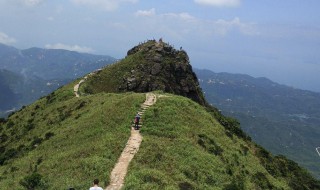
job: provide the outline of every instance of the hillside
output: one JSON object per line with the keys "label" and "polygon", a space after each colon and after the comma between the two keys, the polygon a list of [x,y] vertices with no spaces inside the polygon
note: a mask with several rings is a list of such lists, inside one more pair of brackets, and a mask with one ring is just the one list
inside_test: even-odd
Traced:
{"label": "hillside", "polygon": [[[305,170],[301,168],[295,163],[282,156],[274,156],[261,147],[250,141],[249,137],[241,131],[237,122],[233,119],[222,116],[215,108],[202,105],[192,100],[193,96],[188,97],[155,91],[158,100],[153,106],[148,108],[142,118],[143,124],[140,132],[143,138],[140,148],[130,164],[123,189],[298,189],[320,189],[320,182],[316,180]],[[78,98],[74,96],[74,87],[80,81],[74,81],[32,104],[13,114],[6,121],[1,121],[0,135],[0,175],[0,186],[5,189],[11,188],[20,189],[33,181],[41,189],[66,189],[70,187],[77,189],[88,189],[93,178],[98,178],[102,180],[101,186],[108,186],[110,178],[110,174],[125,145],[130,134],[130,128],[133,117],[140,108],[141,103],[145,101],[145,92],[98,92],[83,94]],[[88,83],[99,82],[102,73],[109,73],[115,67],[131,69],[134,60],[129,56],[120,62],[107,67],[95,74],[91,74],[82,85],[88,89]],[[182,83],[175,83],[176,86],[182,87]],[[105,84],[110,84],[110,80],[104,80]],[[187,73],[193,72],[189,66]],[[118,73],[127,71],[119,69]],[[126,64],[127,59],[133,60]]]}
{"label": "hillside", "polygon": [[16,48],[0,44],[0,69],[4,69],[9,70],[13,72],[27,76],[35,76],[44,79],[75,79],[82,76],[87,73],[93,71],[106,65],[112,63],[116,61],[116,59],[109,56],[95,55],[81,53],[65,50],[51,49],[31,48],[23,50],[16,49]]}
{"label": "hillside", "polygon": [[16,93],[12,90],[11,85],[15,83],[20,80],[20,77],[14,73],[6,70],[1,70],[0,68],[0,87],[1,91],[0,96],[0,111],[3,110],[8,110],[12,108],[13,106],[11,105],[15,105],[17,104],[17,100],[18,98]]}
{"label": "hillside", "polygon": [[30,104],[39,98],[48,94],[60,87],[77,78],[81,77],[85,74],[93,71],[106,65],[116,61],[117,60],[109,56],[92,55],[64,50],[57,50],[34,48],[23,50],[16,49],[16,48],[0,44],[0,92],[0,101],[5,101],[6,102],[0,105],[0,117],[6,116],[10,110],[16,110],[20,108],[24,105]]}
{"label": "hillside", "polygon": [[208,102],[221,109],[223,113],[229,116],[237,118],[240,122],[243,129],[252,137],[254,141],[262,145],[275,154],[280,154],[285,155],[307,168],[316,176],[320,179],[320,172],[319,157],[314,148],[319,147],[320,125],[320,94],[318,93],[296,89],[283,85],[278,84],[265,78],[254,78],[247,75],[222,73],[216,73],[206,70],[195,70],[200,80],[200,84],[204,91]]}

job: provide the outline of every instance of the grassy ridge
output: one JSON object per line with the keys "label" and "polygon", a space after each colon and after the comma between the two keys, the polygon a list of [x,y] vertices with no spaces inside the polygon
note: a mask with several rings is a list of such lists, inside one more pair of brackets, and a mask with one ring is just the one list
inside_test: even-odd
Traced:
{"label": "grassy ridge", "polygon": [[[159,98],[156,104],[149,108],[143,117],[144,126],[141,130],[143,140],[140,148],[129,167],[124,189],[315,189],[320,187],[319,183],[297,165],[283,157],[273,157],[270,153],[238,134],[230,131],[218,122],[207,109],[187,98],[172,95],[168,97]],[[136,112],[145,98],[145,94],[129,93],[116,94],[112,93],[101,93],[75,98],[72,91],[74,82],[14,114],[6,121],[1,124],[0,133],[1,137],[0,174],[0,187],[6,189],[11,188],[22,189],[20,182],[33,174],[40,174],[47,189],[66,189],[71,186],[77,189],[85,189],[90,186],[92,179],[97,178],[102,180],[101,186],[107,185],[111,171],[120,155],[130,134],[129,126]]]}
{"label": "grassy ridge", "polygon": [[[102,94],[78,98],[74,98],[70,88],[63,88],[27,107],[10,117],[8,121],[1,128],[1,136],[8,136],[5,142],[1,142],[1,149],[4,150],[1,156],[6,155],[5,160],[0,168],[0,187],[6,189],[21,189],[19,182],[26,176],[30,175],[35,171],[43,176],[48,189],[66,189],[71,186],[77,189],[87,189],[91,184],[92,179],[97,177],[102,180],[102,185],[108,183],[109,175],[124,147],[127,140],[130,135],[130,122],[138,109],[146,97],[142,94],[135,94],[131,93],[121,94]],[[10,151],[15,153],[9,155]]]}
{"label": "grassy ridge", "polygon": [[[306,181],[302,178],[296,179],[296,174],[290,173],[290,167],[286,159],[282,160],[273,158],[270,154],[254,144],[237,137],[236,135],[228,135],[226,129],[219,124],[205,109],[189,99],[175,96],[168,98],[159,99],[156,104],[147,111],[145,117],[145,124],[141,131],[144,138],[139,151],[131,165],[126,180],[125,189],[308,189],[313,186],[298,186],[298,184],[289,184],[293,181],[298,181],[311,184],[316,181]],[[269,168],[275,167],[276,171],[280,170],[287,175],[277,175]],[[303,171],[297,166],[293,164],[296,171]],[[309,174],[301,172],[307,176],[311,177]],[[289,169],[285,168],[286,164]]]}

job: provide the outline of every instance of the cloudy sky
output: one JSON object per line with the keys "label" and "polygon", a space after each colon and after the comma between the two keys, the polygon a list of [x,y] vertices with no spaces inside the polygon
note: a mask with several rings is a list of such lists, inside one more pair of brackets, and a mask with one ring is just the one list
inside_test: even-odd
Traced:
{"label": "cloudy sky", "polygon": [[82,52],[110,55],[117,58],[123,58],[128,50],[133,46],[148,39],[157,39],[162,38],[177,48],[181,46],[188,52],[192,65],[197,68],[205,68],[217,72],[224,72],[248,74],[257,77],[267,77],[279,83],[320,92],[320,0],[172,0],[49,0],[0,0],[0,42],[22,49],[33,47],[67,49]]}

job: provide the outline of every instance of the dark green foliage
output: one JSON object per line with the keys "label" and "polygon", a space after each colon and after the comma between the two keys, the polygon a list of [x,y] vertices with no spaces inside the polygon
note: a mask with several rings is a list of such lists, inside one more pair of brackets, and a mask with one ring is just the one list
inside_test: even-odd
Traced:
{"label": "dark green foliage", "polygon": [[29,131],[35,128],[35,125],[32,123],[28,123],[25,127],[26,130]]}
{"label": "dark green foliage", "polygon": [[227,135],[230,137],[232,137],[231,133],[232,134],[233,134],[248,141],[251,141],[251,138],[240,128],[240,124],[237,120],[233,118],[227,117],[222,114],[215,108],[207,104],[206,107],[209,113],[210,113],[218,120],[220,124],[226,128],[230,133]]}
{"label": "dark green foliage", "polygon": [[29,190],[43,190],[47,188],[47,186],[45,180],[44,180],[42,175],[38,173],[35,172],[30,175],[26,176],[20,181],[20,185],[24,187],[24,189]]}
{"label": "dark green foliage", "polygon": [[[6,124],[7,128],[10,128],[14,126],[14,122],[11,120],[9,120]],[[10,116],[9,115],[9,117],[10,117]]]}
{"label": "dark green foliage", "polygon": [[208,152],[217,156],[221,156],[223,151],[223,149],[219,146],[217,145],[215,141],[207,136],[208,135],[203,134],[199,134],[198,137],[198,144],[207,150]]}
{"label": "dark green foliage", "polygon": [[260,188],[265,190],[266,189],[274,189],[274,186],[270,183],[266,177],[262,172],[259,172],[255,174],[251,177],[252,182],[254,183]]}
{"label": "dark green foliage", "polygon": [[53,132],[49,132],[45,134],[45,139],[47,140],[54,136],[54,133]]}
{"label": "dark green foliage", "polygon": [[231,182],[232,183],[230,183],[223,188],[223,190],[245,190],[244,180],[245,179],[239,176],[238,176],[234,178],[233,178]]}
{"label": "dark green foliage", "polygon": [[270,153],[263,148],[257,145],[257,149],[256,153],[259,158],[261,163],[272,176],[277,177],[282,177],[286,178],[289,182],[289,186],[293,189],[320,189],[320,182],[315,179],[306,170],[302,168],[296,163],[291,160],[290,160],[283,156],[277,156],[273,157]]}
{"label": "dark green foliage", "polygon": [[40,145],[43,141],[43,138],[38,137],[34,137],[33,141],[31,142],[30,146],[33,147]]}
{"label": "dark green foliage", "polygon": [[0,125],[1,125],[5,123],[6,123],[6,119],[4,118],[0,118]]}
{"label": "dark green foliage", "polygon": [[3,143],[7,141],[9,137],[4,133],[0,135],[0,143]]}
{"label": "dark green foliage", "polygon": [[11,159],[15,158],[18,154],[18,151],[16,149],[12,148],[10,149],[9,149],[5,151],[0,153],[0,165],[4,165],[5,163]]}
{"label": "dark green foliage", "polygon": [[187,182],[181,182],[183,183],[179,183],[179,189],[182,190],[191,190],[196,189],[192,186],[193,185]]}

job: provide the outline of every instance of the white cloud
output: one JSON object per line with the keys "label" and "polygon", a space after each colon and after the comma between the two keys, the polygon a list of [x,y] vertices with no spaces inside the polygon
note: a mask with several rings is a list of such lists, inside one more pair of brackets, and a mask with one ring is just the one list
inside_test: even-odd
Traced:
{"label": "white cloud", "polygon": [[239,5],[240,5],[241,0],[194,0],[194,2],[202,5],[216,6],[219,7],[235,7]]}
{"label": "white cloud", "polygon": [[225,35],[230,31],[235,29],[240,31],[242,34],[249,35],[257,35],[259,34],[256,30],[254,26],[256,24],[252,23],[245,23],[241,22],[239,18],[237,17],[230,21],[220,19],[214,22],[214,30],[216,34]]}
{"label": "white cloud", "polygon": [[186,21],[194,21],[197,19],[188,13],[184,13],[186,12],[182,13],[167,13],[160,15],[162,16],[169,17],[177,19],[180,19]]}
{"label": "white cloud", "polygon": [[29,6],[35,6],[40,4],[44,1],[42,0],[22,0],[24,4],[25,4]]}
{"label": "white cloud", "polygon": [[118,8],[120,4],[125,3],[135,3],[139,1],[137,0],[70,0],[74,3],[80,5],[84,5],[88,6],[101,8],[105,10],[110,11],[114,10]]}
{"label": "white cloud", "polygon": [[45,1],[47,0],[0,0],[0,3],[7,3],[18,6],[22,6],[33,7],[39,5]]}
{"label": "white cloud", "polygon": [[176,36],[180,36],[196,34],[203,36],[225,36],[234,31],[248,36],[259,35],[257,28],[255,23],[242,22],[237,16],[231,20],[226,20],[222,19],[216,20],[208,20],[202,19],[195,17],[189,13],[184,12],[182,13],[168,13],[156,14],[156,11],[153,7],[152,9],[143,11],[141,10],[135,13],[135,15],[143,17],[152,16],[152,20],[148,20],[142,21],[142,23],[147,22],[150,29],[152,28],[157,31],[162,30],[163,33],[168,33],[173,34]]}
{"label": "white cloud", "polygon": [[62,49],[66,50],[79,52],[84,53],[91,53],[95,51],[92,48],[83,46],[75,45],[68,45],[60,43],[56,43],[58,44],[51,44],[53,45],[49,44],[45,45],[45,48],[50,49]]}
{"label": "white cloud", "polygon": [[155,8],[153,8],[149,10],[139,10],[134,14],[137,16],[152,16],[156,15],[156,13]]}
{"label": "white cloud", "polygon": [[8,45],[16,42],[16,40],[15,39],[8,36],[7,34],[0,32],[0,43],[7,44]]}
{"label": "white cloud", "polygon": [[170,13],[158,14],[157,16],[155,8],[153,8],[149,10],[139,10],[134,14],[137,16],[148,17],[152,16],[156,16],[160,17],[165,18],[165,17],[173,19],[179,19],[187,21],[187,20],[192,21],[190,20],[195,20],[195,17],[194,17],[188,13],[185,12],[181,13]]}

